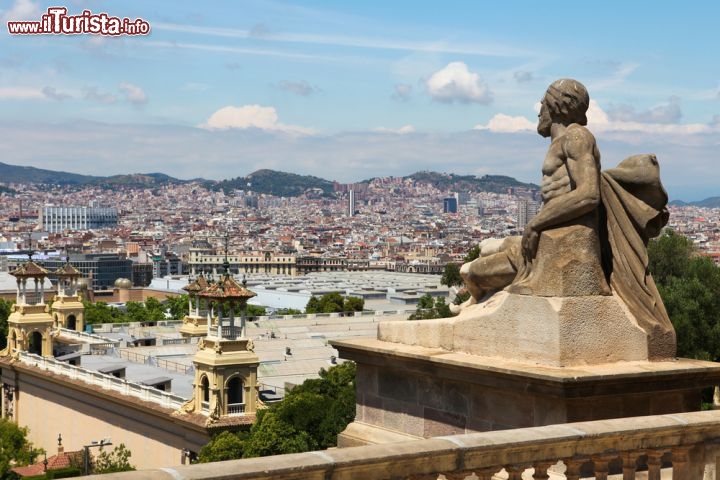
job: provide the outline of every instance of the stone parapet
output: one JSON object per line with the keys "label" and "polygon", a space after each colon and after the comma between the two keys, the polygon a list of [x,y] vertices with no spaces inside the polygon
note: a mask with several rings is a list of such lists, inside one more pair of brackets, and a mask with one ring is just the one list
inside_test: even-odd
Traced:
{"label": "stone parapet", "polygon": [[339,446],[386,442],[388,438],[407,436],[417,438],[612,418],[675,413],[699,410],[701,406],[700,392],[703,387],[720,384],[720,364],[686,359],[662,362],[642,361],[568,367],[552,367],[490,357],[482,357],[432,348],[413,346],[370,339],[331,342],[343,358],[355,361],[359,367],[356,379],[357,405],[356,421],[340,436]]}
{"label": "stone parapet", "polygon": [[240,460],[93,476],[87,479],[108,480],[243,480],[365,480],[436,479],[440,473],[454,479],[475,473],[480,480],[508,478],[503,471],[526,472],[524,478],[546,478],[546,472],[554,473],[551,478],[576,479],[597,474],[597,478],[605,478],[607,474],[625,474],[623,478],[634,479],[636,470],[647,469],[651,478],[660,478],[661,468],[676,480],[715,480],[715,463],[720,450],[715,442],[720,434],[720,410],[690,413],[586,422],[502,431],[438,437],[431,439]]}

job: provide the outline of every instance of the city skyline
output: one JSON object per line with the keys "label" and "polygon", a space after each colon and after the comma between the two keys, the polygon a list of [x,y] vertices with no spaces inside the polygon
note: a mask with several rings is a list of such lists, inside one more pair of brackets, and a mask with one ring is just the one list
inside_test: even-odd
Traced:
{"label": "city skyline", "polygon": [[537,184],[547,141],[535,133],[538,102],[548,84],[556,78],[574,77],[586,84],[592,99],[588,125],[598,139],[605,169],[631,154],[653,152],[659,157],[663,181],[672,199],[695,200],[720,194],[720,174],[714,164],[720,133],[720,68],[701,54],[718,44],[713,23],[720,7],[703,4],[703,14],[677,6],[610,3],[593,6],[560,2],[549,6],[527,2],[486,5],[460,1],[451,5],[366,2],[214,2],[210,9],[191,2],[114,2],[73,0],[67,3],[68,14],[79,15],[85,10],[149,22],[149,35],[111,37],[96,35],[9,35],[6,21],[39,20],[55,3],[27,0],[1,1],[3,30],[0,63],[0,162],[97,175],[161,172],[180,178],[226,179],[266,168],[350,183],[374,176],[403,176],[422,170],[478,175],[501,174]]}

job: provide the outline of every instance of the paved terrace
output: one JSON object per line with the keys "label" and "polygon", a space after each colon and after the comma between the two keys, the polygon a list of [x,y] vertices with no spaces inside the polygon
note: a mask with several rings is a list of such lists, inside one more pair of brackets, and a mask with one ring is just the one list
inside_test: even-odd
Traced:
{"label": "paved terrace", "polygon": [[[320,296],[330,291],[365,298],[365,309],[377,311],[392,310],[408,305],[408,308],[416,304],[420,297],[427,293],[445,298],[449,296],[448,288],[440,284],[441,275],[400,273],[381,271],[369,271],[365,272],[318,272],[297,276],[270,275],[262,273],[246,274],[247,287],[258,295],[248,303],[274,308],[293,308],[303,311],[311,295]],[[154,278],[148,289],[176,293],[187,293],[181,289],[189,283],[187,277],[171,278]],[[242,281],[242,274],[236,275],[236,280]]]}
{"label": "paved terrace", "polygon": [[[86,344],[80,367],[74,367],[52,360],[44,361],[45,367],[63,374],[113,388],[127,388],[124,384],[145,385],[162,378],[171,380],[170,393],[174,398],[189,399],[191,395],[194,371],[192,360],[197,348],[197,339],[183,339],[178,331],[182,322],[168,321],[152,327],[137,324],[107,324],[95,327],[95,334],[91,334],[62,330],[64,342]],[[258,377],[262,390],[273,391],[277,397],[282,397],[288,386],[302,383],[305,379],[318,377],[318,372],[340,361],[337,350],[329,344],[329,340],[359,338],[377,338],[377,326],[380,322],[405,319],[414,309],[401,309],[384,312],[359,312],[351,316],[328,314],[263,317],[247,325],[247,336],[253,340],[260,363]],[[100,371],[110,372],[125,367],[125,379],[120,382],[110,374],[102,375]],[[157,345],[131,347],[132,340],[155,339]],[[141,389],[145,398],[167,404],[166,396],[149,396]]]}
{"label": "paved terrace", "polygon": [[720,459],[720,410],[677,414],[617,419],[441,437],[415,441],[313,452],[94,476],[87,478],[101,480],[226,480],[435,480],[443,477],[449,480],[474,479],[484,480],[559,479],[576,480],[583,478],[630,480],[635,479],[716,480],[716,462]]}

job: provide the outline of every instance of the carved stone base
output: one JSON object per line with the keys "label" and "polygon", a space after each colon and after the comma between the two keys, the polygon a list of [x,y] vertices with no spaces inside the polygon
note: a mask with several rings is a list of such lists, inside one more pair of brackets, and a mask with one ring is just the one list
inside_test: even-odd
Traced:
{"label": "carved stone base", "polygon": [[520,295],[500,291],[484,303],[465,308],[457,317],[433,320],[388,322],[379,324],[378,339],[383,341],[443,349],[454,352],[558,367],[565,366],[601,364],[610,362],[648,360],[648,337],[622,303],[615,296],[544,297]]}
{"label": "carved stone base", "polygon": [[686,359],[659,362],[639,361],[568,367],[554,367],[446,351],[442,349],[413,346],[370,339],[332,341],[342,357],[356,362],[357,411],[355,420],[339,437],[339,446],[385,443],[419,438],[594,420],[695,411],[700,409],[702,388],[720,383],[720,364]]}

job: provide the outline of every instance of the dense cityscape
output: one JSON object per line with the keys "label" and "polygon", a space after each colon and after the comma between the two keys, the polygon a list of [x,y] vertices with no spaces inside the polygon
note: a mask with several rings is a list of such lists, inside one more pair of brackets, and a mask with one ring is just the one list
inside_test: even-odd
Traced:
{"label": "dense cityscape", "polygon": [[[313,190],[297,197],[280,197],[239,190],[227,194],[206,188],[199,182],[113,189],[39,184],[1,184],[5,188],[0,205],[2,271],[11,270],[28,258],[25,252],[32,249],[37,259],[57,260],[68,254],[106,254],[126,261],[126,268],[117,278],[105,277],[94,284],[95,289],[110,288],[120,275],[131,279],[134,286],[148,286],[153,278],[202,273],[220,267],[226,253],[236,273],[271,273],[295,275],[314,271],[373,270],[441,274],[447,262],[460,262],[469,249],[485,238],[518,234],[537,208],[538,192],[528,188],[506,188],[506,193],[442,191],[428,183],[393,177],[377,179],[368,184],[336,184],[334,195],[323,196]],[[670,205],[670,228],[693,239],[701,252],[717,259],[720,251],[720,209]],[[109,216],[98,224],[74,222],[69,211],[104,212]],[[53,222],[48,211],[64,212],[67,224]]]}
{"label": "dense cityscape", "polygon": [[[288,198],[237,190],[228,195],[205,188],[201,183],[108,189],[98,187],[58,186],[39,184],[6,184],[0,205],[2,270],[11,270],[27,258],[26,251],[32,249],[38,258],[58,258],[67,254],[111,254],[131,262],[132,267],[121,276],[131,278],[134,286],[148,286],[153,277],[195,274],[219,267],[227,250],[233,270],[239,273],[261,273],[259,266],[249,269],[247,263],[263,260],[263,273],[295,274],[321,270],[318,261],[322,260],[324,270],[378,270],[440,274],[448,262],[460,262],[470,248],[486,237],[502,237],[519,232],[537,207],[537,191],[509,187],[506,194],[441,191],[429,184],[396,178],[383,178],[368,184],[335,185],[335,195],[323,197],[314,192]],[[701,252],[718,259],[720,250],[720,209],[686,206],[670,206],[670,228],[693,239]],[[96,225],[80,224],[59,225],[51,223],[48,212],[51,208],[57,211],[79,210],[111,212],[107,221]],[[108,277],[95,288],[109,288],[117,278]],[[279,269],[264,266],[287,262]]]}

